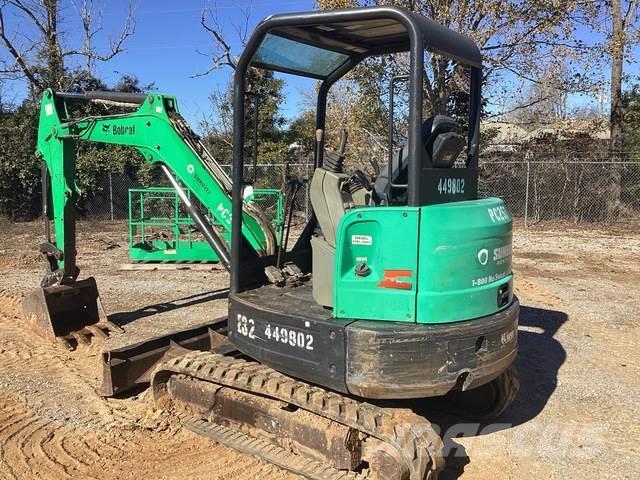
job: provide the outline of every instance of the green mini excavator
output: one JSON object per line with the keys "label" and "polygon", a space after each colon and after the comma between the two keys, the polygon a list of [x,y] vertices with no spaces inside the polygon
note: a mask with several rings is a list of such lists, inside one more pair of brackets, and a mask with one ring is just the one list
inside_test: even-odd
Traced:
{"label": "green mini excavator", "polygon": [[[103,353],[104,394],[120,393],[138,384],[150,382],[155,400],[194,431],[312,479],[368,478],[421,480],[436,477],[443,467],[441,439],[426,418],[407,410],[388,408],[389,401],[446,395],[443,402],[461,415],[484,420],[500,415],[514,399],[519,383],[512,364],[516,356],[519,303],[513,294],[511,263],[512,220],[501,199],[478,197],[478,157],[482,75],[481,54],[472,40],[417,14],[395,7],[366,8],[274,15],[259,23],[238,61],[234,79],[234,151],[232,176],[227,178],[180,116],[175,98],[163,95],[136,95],[98,92],[79,95],[46,92],[43,97],[38,150],[44,161],[45,213],[55,221],[55,239],[49,231],[42,249],[51,266],[41,288],[25,301],[25,313],[52,338],[78,339],[85,325],[98,334],[111,326],[96,306],[97,292],[94,281],[78,280],[72,207],[75,199],[74,145],[82,140],[135,146],[149,162],[157,162],[177,189],[179,180],[231,230],[230,242],[220,237],[209,221],[187,202],[193,218],[231,274],[228,316],[187,330]],[[314,173],[309,185],[313,213],[292,247],[277,239],[258,206],[248,202],[245,172],[247,73],[251,67],[318,79]],[[393,114],[394,84],[406,81],[408,96],[408,133],[403,147],[394,150],[391,118],[387,164],[374,180],[360,171],[344,171],[346,134],[337,153],[325,148],[327,99],[331,86],[367,58],[398,53],[407,53],[409,72],[390,81],[390,118]],[[466,132],[454,118],[424,112],[424,55],[436,54],[455,62],[467,71],[470,91]],[[82,100],[131,107],[136,111],[112,116],[72,118],[66,108],[67,102]]]}

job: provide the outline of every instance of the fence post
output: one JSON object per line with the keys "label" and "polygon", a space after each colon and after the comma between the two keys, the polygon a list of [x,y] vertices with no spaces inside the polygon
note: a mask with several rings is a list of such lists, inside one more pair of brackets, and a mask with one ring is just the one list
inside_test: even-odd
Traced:
{"label": "fence post", "polygon": [[527,167],[526,180],[525,203],[524,216],[524,220],[525,230],[528,226],[528,206],[529,194],[530,172],[530,161],[527,155]]}
{"label": "fence post", "polygon": [[113,173],[109,172],[109,187],[110,207],[110,216],[112,222],[114,219],[114,214],[113,193],[112,174]]}

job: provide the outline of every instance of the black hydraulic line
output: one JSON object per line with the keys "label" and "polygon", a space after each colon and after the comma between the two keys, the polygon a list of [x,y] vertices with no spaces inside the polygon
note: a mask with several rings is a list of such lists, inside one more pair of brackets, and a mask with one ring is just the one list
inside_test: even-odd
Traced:
{"label": "black hydraulic line", "polygon": [[168,168],[163,164],[161,168],[176,191],[178,195],[188,210],[191,216],[207,241],[217,254],[220,261],[229,272],[231,268],[231,261],[228,249],[223,240],[211,226],[202,216],[198,210],[189,199],[184,191],[173,176]]}
{"label": "black hydraulic line", "polygon": [[[391,77],[389,84],[389,115],[388,138],[388,162],[387,166],[388,170],[388,178],[390,186],[394,188],[407,188],[408,184],[394,184],[392,175],[393,165],[393,133],[394,111],[394,89],[397,82],[410,79],[408,75],[399,75]],[[399,170],[402,166],[401,164],[402,160],[402,149],[400,149],[399,154],[398,164]]]}
{"label": "black hydraulic line", "polygon": [[55,95],[61,98],[84,101],[101,100],[116,102],[136,104],[141,104],[144,102],[148,95],[143,93],[117,92],[99,91],[91,91],[83,93],[55,92]]}
{"label": "black hydraulic line", "polygon": [[289,203],[289,208],[287,222],[287,231],[284,242],[283,248],[285,252],[287,251],[292,219],[293,211],[293,205],[295,198],[301,187],[301,183],[297,180],[296,183],[292,190],[291,199]]}
{"label": "black hydraulic line", "polygon": [[470,74],[471,78],[470,85],[470,109],[468,135],[468,157],[466,163],[467,167],[478,168],[478,152],[480,132],[481,100],[482,76],[481,69],[472,67]]}
{"label": "black hydraulic line", "polygon": [[281,268],[281,263],[282,253],[286,252],[288,244],[293,212],[293,204],[296,196],[301,187],[301,182],[297,179],[291,179],[287,191],[287,195],[283,217],[286,223],[286,235],[284,226],[280,233],[280,238],[278,251],[276,261],[276,268]]}
{"label": "black hydraulic line", "polygon": [[41,166],[42,184],[42,217],[44,225],[45,233],[45,238],[48,243],[51,243],[50,215],[49,208],[49,177],[48,170],[46,162],[43,161]]}

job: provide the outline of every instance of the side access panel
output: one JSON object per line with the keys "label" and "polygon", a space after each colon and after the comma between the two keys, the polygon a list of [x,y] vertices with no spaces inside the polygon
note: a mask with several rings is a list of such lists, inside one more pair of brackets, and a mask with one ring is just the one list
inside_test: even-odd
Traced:
{"label": "side access panel", "polygon": [[336,245],[336,255],[334,277],[334,313],[335,318],[382,320],[408,322],[415,322],[416,312],[416,298],[418,273],[417,258],[419,235],[419,208],[401,207],[370,208],[366,207],[351,210],[341,219]]}

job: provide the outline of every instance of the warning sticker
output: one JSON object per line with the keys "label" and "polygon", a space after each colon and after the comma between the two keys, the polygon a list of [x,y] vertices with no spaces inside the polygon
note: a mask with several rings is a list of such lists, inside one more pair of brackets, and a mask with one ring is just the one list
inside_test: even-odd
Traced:
{"label": "warning sticker", "polygon": [[352,245],[372,245],[372,236],[366,235],[352,235],[351,240]]}

